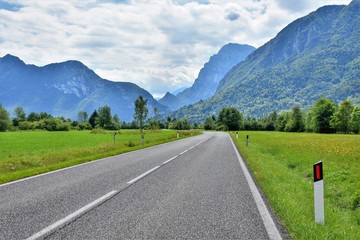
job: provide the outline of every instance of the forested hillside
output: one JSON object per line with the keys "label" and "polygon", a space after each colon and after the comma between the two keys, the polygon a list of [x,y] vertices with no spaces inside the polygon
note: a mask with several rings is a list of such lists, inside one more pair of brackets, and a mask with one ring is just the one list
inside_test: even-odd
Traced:
{"label": "forested hillside", "polygon": [[360,104],[360,14],[360,0],[354,0],[347,6],[325,6],[310,14],[293,22],[285,28],[273,39],[249,55],[247,59],[232,69],[220,83],[216,94],[207,101],[201,101],[193,105],[185,107],[169,116],[177,118],[187,117],[193,122],[202,121],[206,118],[217,113],[225,106],[233,106],[249,116],[265,116],[274,111],[288,110],[297,105],[305,109],[310,107],[317,99],[324,97],[332,99],[337,103],[348,98],[355,104]]}

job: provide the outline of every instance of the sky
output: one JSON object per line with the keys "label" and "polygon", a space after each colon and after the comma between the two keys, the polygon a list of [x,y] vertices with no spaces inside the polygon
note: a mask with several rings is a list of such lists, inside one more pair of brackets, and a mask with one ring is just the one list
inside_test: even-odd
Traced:
{"label": "sky", "polygon": [[275,37],[278,32],[296,19],[306,15],[324,5],[350,4],[351,0],[236,0],[232,1],[218,0],[45,0],[0,0],[0,57],[9,54],[17,56],[26,63],[40,66],[70,60],[79,60],[97,73],[100,77],[113,81],[132,82],[147,90],[156,98],[162,97],[167,91],[172,92],[180,88],[191,86],[203,65],[227,43],[239,43],[259,47]]}

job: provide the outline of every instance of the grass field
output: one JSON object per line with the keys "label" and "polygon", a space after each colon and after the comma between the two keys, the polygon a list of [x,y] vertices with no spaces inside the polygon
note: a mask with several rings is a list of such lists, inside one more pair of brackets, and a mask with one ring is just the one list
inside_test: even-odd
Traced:
{"label": "grass field", "polygon": [[[238,141],[232,132],[232,136],[245,160],[254,174],[259,184],[275,210],[289,231],[292,239],[360,239],[360,135],[340,135],[336,134],[330,135],[302,133],[256,132],[240,132]],[[320,160],[323,161],[324,177],[325,219],[325,225],[314,224],[313,181],[312,165]],[[249,146],[246,148],[246,135],[249,135]]]}
{"label": "grass field", "polygon": [[[8,132],[0,132],[0,184],[41,173],[97,159],[135,150],[142,148],[141,143],[141,136],[139,130],[122,130],[116,134],[116,142],[115,142],[111,131],[100,131],[94,134],[89,131],[54,132],[40,131]],[[160,131],[145,131],[145,147],[167,142],[172,141],[177,139],[177,131],[169,130],[164,130]],[[181,138],[201,133],[197,131],[180,131],[179,137]]]}

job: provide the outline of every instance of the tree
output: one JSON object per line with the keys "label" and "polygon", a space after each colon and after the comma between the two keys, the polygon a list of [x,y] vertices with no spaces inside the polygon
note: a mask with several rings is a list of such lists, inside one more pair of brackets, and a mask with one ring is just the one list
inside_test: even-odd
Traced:
{"label": "tree", "polygon": [[135,107],[134,120],[138,122],[139,124],[140,129],[141,133],[143,131],[144,121],[146,119],[148,112],[147,104],[147,100],[142,97],[144,96],[140,96],[134,101]]}
{"label": "tree", "polygon": [[150,129],[160,129],[160,124],[158,118],[158,108],[156,107],[155,106],[153,110],[154,112],[154,119],[152,122],[150,119],[149,124]]}
{"label": "tree", "polygon": [[351,132],[351,115],[354,107],[353,106],[350,101],[346,100],[342,102],[341,101],[340,105],[337,110],[332,117],[330,123],[331,127],[335,128],[338,132],[348,133]]}
{"label": "tree", "polygon": [[17,119],[18,119],[19,123],[21,121],[25,121],[26,119],[26,114],[23,109],[22,107],[16,107],[14,111],[15,114]]}
{"label": "tree", "polygon": [[96,127],[96,123],[98,116],[98,114],[96,110],[92,113],[92,114],[89,119],[89,124],[90,124],[92,128],[95,128]]}
{"label": "tree", "polygon": [[20,107],[16,107],[14,111],[15,117],[14,119],[13,117],[13,125],[15,126],[19,126],[19,123],[25,121],[26,119],[26,115],[22,107],[18,106]]}
{"label": "tree", "polygon": [[275,126],[276,130],[279,131],[285,131],[286,125],[289,120],[291,117],[291,112],[287,111],[281,113],[280,114],[277,118],[277,120]]}
{"label": "tree", "polygon": [[216,128],[216,123],[213,118],[209,117],[211,118],[207,118],[204,123],[204,129],[207,130],[215,130]]}
{"label": "tree", "polygon": [[276,122],[278,115],[276,111],[275,111],[271,113],[270,113],[268,117],[265,120],[264,124],[263,129],[269,131],[274,131],[275,129]]}
{"label": "tree", "polygon": [[39,121],[40,119],[40,115],[38,113],[32,112],[28,115],[28,121],[33,122],[35,121]]}
{"label": "tree", "polygon": [[180,119],[176,122],[175,127],[176,130],[190,130],[191,127],[187,119],[183,118],[181,119]]}
{"label": "tree", "polygon": [[154,107],[153,111],[154,109],[154,119],[156,123],[158,120],[158,108],[156,107]]}
{"label": "tree", "polygon": [[116,114],[115,114],[112,119],[112,126],[113,130],[117,130],[121,129],[121,124],[119,116]]}
{"label": "tree", "polygon": [[290,132],[300,132],[304,131],[305,127],[303,114],[299,106],[294,106],[296,107],[293,107],[292,111],[290,114],[290,116],[285,126],[285,131]]}
{"label": "tree", "polygon": [[45,112],[42,112],[38,115],[40,115],[40,119],[49,119],[53,118],[52,115]]}
{"label": "tree", "polygon": [[330,121],[332,117],[336,110],[336,105],[333,100],[322,98],[320,98],[314,105],[311,109],[311,124],[311,128],[312,130],[318,133],[331,133],[335,132],[335,129],[330,126]]}
{"label": "tree", "polygon": [[1,102],[0,105],[0,131],[5,131],[9,129],[11,125],[11,123],[10,119],[9,114],[6,109],[3,108]]}
{"label": "tree", "polygon": [[78,114],[78,123],[80,124],[88,121],[88,113],[85,111],[80,111]]}
{"label": "tree", "polygon": [[220,126],[224,126],[227,130],[231,131],[235,131],[240,129],[243,123],[243,121],[242,114],[236,108],[232,107],[224,107],[220,112],[218,118],[218,125]]}
{"label": "tree", "polygon": [[360,131],[360,106],[355,106],[353,110],[351,116],[351,127],[353,132],[355,133],[359,133]]}
{"label": "tree", "polygon": [[111,111],[110,107],[106,105],[107,106],[101,107],[98,110],[97,124],[102,128],[106,129],[110,129],[112,125],[112,120]]}

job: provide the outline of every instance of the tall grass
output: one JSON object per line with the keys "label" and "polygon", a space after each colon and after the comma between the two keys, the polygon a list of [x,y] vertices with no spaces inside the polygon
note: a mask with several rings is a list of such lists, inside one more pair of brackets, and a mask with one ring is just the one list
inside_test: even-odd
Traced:
{"label": "tall grass", "polygon": [[[145,131],[145,145],[141,146],[141,138],[139,130],[123,130],[116,133],[115,142],[114,141],[113,132],[107,131],[81,131],[59,132],[35,131],[13,132],[4,132],[0,133],[0,183],[4,183],[25,177],[93,160],[127,152],[154,145],[176,140],[177,136],[176,131],[167,130],[161,131]],[[180,138],[186,137],[201,133],[196,131],[180,131]]]}
{"label": "tall grass", "polygon": [[[301,133],[255,132],[240,132],[238,141],[233,133],[232,136],[239,149],[273,207],[289,231],[292,239],[360,239],[360,135],[328,135]],[[313,181],[312,165],[320,160],[323,161],[324,175],[325,225],[315,224],[314,218]],[[246,135],[249,135],[249,147],[245,146]]]}

